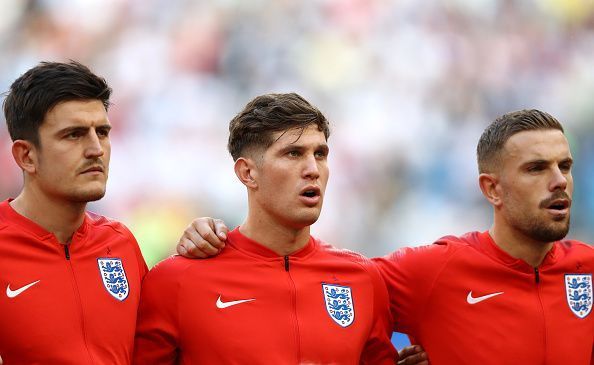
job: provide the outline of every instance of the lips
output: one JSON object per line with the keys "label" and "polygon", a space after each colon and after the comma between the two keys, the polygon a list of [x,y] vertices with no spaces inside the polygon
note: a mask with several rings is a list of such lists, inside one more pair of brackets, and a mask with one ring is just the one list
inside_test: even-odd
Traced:
{"label": "lips", "polygon": [[310,185],[305,187],[300,191],[300,200],[305,204],[308,206],[314,206],[318,204],[321,198],[321,191],[319,187],[314,185]]}
{"label": "lips", "polygon": [[556,199],[548,204],[547,209],[559,210],[563,210],[569,208],[571,204],[569,200],[565,199]]}
{"label": "lips", "polygon": [[569,214],[570,207],[572,202],[569,196],[564,192],[557,192],[551,197],[542,201],[539,207],[547,210],[549,214],[550,214],[557,219],[562,219]]}
{"label": "lips", "polygon": [[103,173],[104,171],[103,167],[98,165],[94,165],[85,169],[81,172],[81,174],[92,173]]}

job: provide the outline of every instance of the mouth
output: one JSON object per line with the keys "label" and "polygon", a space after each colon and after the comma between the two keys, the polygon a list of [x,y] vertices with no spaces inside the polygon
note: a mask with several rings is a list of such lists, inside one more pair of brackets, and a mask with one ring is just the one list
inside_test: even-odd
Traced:
{"label": "mouth", "polygon": [[547,207],[547,209],[558,210],[564,210],[570,207],[570,203],[569,200],[563,199],[559,199],[552,201]]}
{"label": "mouth", "polygon": [[315,186],[308,186],[301,190],[300,195],[301,200],[307,205],[309,206],[313,206],[317,204],[320,200],[321,198],[321,191],[319,187]]}
{"label": "mouth", "polygon": [[556,199],[549,202],[543,207],[552,215],[558,218],[562,218],[568,215],[571,204],[571,200],[567,199]]}
{"label": "mouth", "polygon": [[81,174],[89,174],[87,173],[93,174],[104,173],[104,170],[102,166],[92,166],[82,171]]}

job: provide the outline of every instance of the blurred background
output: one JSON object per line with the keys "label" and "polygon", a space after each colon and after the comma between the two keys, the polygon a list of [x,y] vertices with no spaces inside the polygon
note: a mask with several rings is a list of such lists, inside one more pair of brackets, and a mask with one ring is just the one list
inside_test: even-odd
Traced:
{"label": "blurred background", "polygon": [[[14,79],[41,60],[64,61],[77,59],[108,80],[114,90],[110,119],[113,125],[111,174],[106,198],[92,205],[91,209],[127,223],[138,239],[149,265],[172,253],[178,238],[192,218],[205,215],[223,218],[231,228],[241,223],[246,213],[246,192],[235,176],[226,147],[228,122],[253,97],[262,93],[295,91],[319,107],[331,121],[330,156],[331,175],[321,219],[313,228],[314,234],[334,244],[373,256],[385,254],[401,246],[429,243],[441,236],[488,229],[492,211],[478,190],[475,146],[484,127],[497,116],[514,109],[539,108],[554,115],[565,124],[575,159],[575,188],[571,237],[590,242],[594,236],[594,170],[591,165],[594,152],[594,2],[587,0],[248,0],[130,0],[26,1],[4,0],[0,16],[0,91],[5,92]],[[0,199],[17,196],[23,179],[10,154],[10,141],[3,119],[0,131]]]}

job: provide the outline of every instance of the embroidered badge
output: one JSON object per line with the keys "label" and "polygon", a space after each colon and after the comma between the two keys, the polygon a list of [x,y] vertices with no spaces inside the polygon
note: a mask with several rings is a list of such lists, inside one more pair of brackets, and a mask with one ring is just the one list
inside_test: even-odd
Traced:
{"label": "embroidered badge", "polygon": [[327,284],[322,283],[326,309],[331,318],[339,325],[343,327],[347,327],[353,323],[355,316],[352,294],[351,287]]}
{"label": "embroidered badge", "polygon": [[125,300],[128,296],[129,292],[129,285],[121,259],[117,258],[98,258],[98,264],[103,284],[110,295],[121,301]]}
{"label": "embroidered badge", "polygon": [[578,318],[585,318],[591,312],[593,299],[592,282],[592,274],[565,274],[565,284],[567,301],[570,309]]}

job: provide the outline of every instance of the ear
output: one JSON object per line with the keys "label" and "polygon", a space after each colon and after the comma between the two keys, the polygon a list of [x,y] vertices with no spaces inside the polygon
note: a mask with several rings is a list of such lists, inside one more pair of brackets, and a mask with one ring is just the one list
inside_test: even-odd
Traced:
{"label": "ear", "polygon": [[258,186],[256,178],[258,173],[256,165],[252,159],[248,158],[240,157],[235,161],[234,168],[236,175],[239,179],[247,188],[256,189]]}
{"label": "ear", "polygon": [[494,207],[499,207],[502,203],[502,195],[501,191],[499,187],[499,179],[496,174],[484,173],[479,174],[479,185],[482,192],[485,197]]}
{"label": "ear", "polygon": [[38,159],[38,152],[36,147],[31,142],[24,140],[15,140],[12,145],[12,154],[15,161],[24,172],[31,174],[35,173]]}

